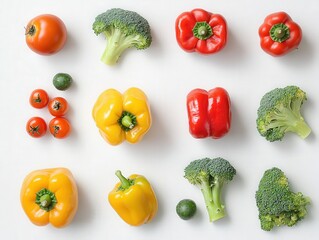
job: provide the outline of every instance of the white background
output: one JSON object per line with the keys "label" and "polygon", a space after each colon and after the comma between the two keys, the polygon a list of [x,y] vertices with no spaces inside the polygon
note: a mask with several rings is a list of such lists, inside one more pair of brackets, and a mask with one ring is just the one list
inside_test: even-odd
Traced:
{"label": "white background", "polygon": [[[265,1],[245,0],[180,1],[174,0],[148,1],[144,0],[124,1],[115,0],[97,1],[1,0],[0,16],[1,48],[0,113],[1,139],[0,180],[1,184],[0,211],[0,230],[2,239],[55,239],[138,239],[142,240],[207,238],[212,239],[317,239],[319,233],[318,206],[319,199],[318,184],[318,162],[319,102],[318,85],[319,61],[318,0]],[[79,191],[79,209],[73,222],[66,228],[56,229],[51,226],[39,227],[32,225],[21,208],[19,197],[20,187],[25,176],[32,170],[59,166],[70,168],[76,179]],[[131,86],[139,87],[149,96],[154,124],[141,143],[134,145],[124,143],[116,147],[110,146],[100,137],[91,115],[92,107],[98,95],[107,88],[115,88],[122,92]],[[281,168],[289,178],[293,189],[311,197],[312,201],[307,218],[292,228],[285,227],[264,233],[260,228],[254,195],[263,172],[274,166]],[[308,98],[302,109],[302,113],[314,132],[304,141],[296,135],[287,134],[284,141],[271,143],[260,137],[255,124],[257,107],[264,93],[276,87],[282,87],[295,84],[307,92]],[[150,48],[144,51],[128,50],[122,57],[117,66],[109,67],[99,61],[106,43],[102,36],[95,36],[91,28],[95,16],[112,7],[119,7],[138,12],[148,20],[152,28],[153,42]],[[232,128],[228,135],[218,140],[207,139],[197,140],[189,135],[186,108],[186,96],[189,91],[198,87],[207,89],[223,86],[231,95],[233,116]],[[176,17],[181,13],[198,7],[223,15],[228,23],[229,37],[227,45],[219,54],[207,56],[185,53],[176,43],[174,26]],[[138,227],[130,227],[122,221],[107,202],[107,196],[117,181],[114,172],[120,168],[125,175],[136,173],[142,174],[148,178],[157,193],[159,204],[159,212],[155,219],[149,224]],[[183,177],[185,166],[194,159],[219,156],[228,159],[237,170],[238,174],[225,188],[223,195],[229,216],[215,223],[209,223],[201,192]],[[73,133],[69,138],[62,140],[53,139],[49,134],[40,139],[32,139],[25,131],[26,121],[33,116],[42,116],[48,122],[51,118],[46,110],[33,109],[28,102],[29,94],[36,88],[44,88],[51,97],[62,96],[69,101],[71,108],[67,116],[73,126]],[[267,14],[284,10],[303,28],[303,39],[299,49],[281,58],[274,58],[263,52],[259,45],[258,28]],[[63,20],[68,30],[68,42],[62,51],[52,56],[41,56],[32,52],[25,44],[24,28],[30,19],[42,13],[55,14]],[[190,198],[196,201],[198,208],[196,216],[187,222],[179,219],[175,212],[176,203],[183,198]],[[59,72],[67,72],[73,76],[75,82],[70,89],[64,92],[56,90],[52,84],[52,77]]]}

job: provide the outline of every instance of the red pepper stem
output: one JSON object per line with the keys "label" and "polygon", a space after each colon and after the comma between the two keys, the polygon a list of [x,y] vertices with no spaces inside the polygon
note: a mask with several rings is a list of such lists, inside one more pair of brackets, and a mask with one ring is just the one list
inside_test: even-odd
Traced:
{"label": "red pepper stem", "polygon": [[196,22],[195,26],[194,26],[193,30],[192,30],[195,37],[201,40],[205,40],[209,38],[213,35],[213,32],[211,26],[206,22]]}
{"label": "red pepper stem", "polygon": [[122,174],[120,170],[117,170],[115,173],[115,174],[119,179],[121,183],[120,189],[124,189],[124,190],[129,188],[131,185],[131,183],[129,179],[125,178]]}
{"label": "red pepper stem", "polygon": [[290,37],[290,30],[285,24],[281,23],[280,23],[272,26],[269,33],[272,40],[276,42],[280,42],[280,43],[285,41],[286,40]]}

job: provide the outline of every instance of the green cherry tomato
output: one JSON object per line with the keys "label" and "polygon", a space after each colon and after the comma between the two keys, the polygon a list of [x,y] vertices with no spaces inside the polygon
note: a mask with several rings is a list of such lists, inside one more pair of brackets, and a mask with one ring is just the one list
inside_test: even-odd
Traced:
{"label": "green cherry tomato", "polygon": [[72,78],[69,74],[65,73],[57,73],[53,78],[53,84],[56,89],[64,91],[70,87],[72,82]]}
{"label": "green cherry tomato", "polygon": [[177,204],[176,208],[176,212],[179,217],[184,220],[187,220],[193,217],[196,212],[197,208],[195,203],[193,200],[189,199],[183,199]]}

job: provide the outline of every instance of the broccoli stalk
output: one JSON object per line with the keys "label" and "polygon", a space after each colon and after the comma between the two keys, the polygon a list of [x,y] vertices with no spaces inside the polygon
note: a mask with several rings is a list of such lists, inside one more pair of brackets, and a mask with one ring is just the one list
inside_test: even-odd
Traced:
{"label": "broccoli stalk", "polygon": [[105,35],[107,40],[107,44],[100,60],[108,65],[115,65],[117,62],[119,58],[125,50],[135,45],[140,41],[140,37],[137,35],[132,35],[128,36],[124,34],[121,30],[114,28],[114,29],[111,33],[109,32],[104,32],[104,36]]}
{"label": "broccoli stalk", "polygon": [[209,217],[210,221],[215,221],[226,216],[225,208],[221,200],[221,192],[223,183],[222,185],[217,179],[212,187],[207,180],[202,179],[202,183],[200,184],[200,188],[204,198]]}
{"label": "broccoli stalk", "polygon": [[302,91],[299,87],[293,86],[288,86],[284,88],[277,88],[272,90],[264,95],[261,100],[260,105],[257,112],[257,118],[256,122],[259,133],[269,141],[271,142],[275,141],[282,140],[286,132],[293,132],[297,134],[304,139],[311,133],[311,129],[305,121],[301,114],[301,107],[303,103],[306,99],[306,93]]}
{"label": "broccoli stalk", "polygon": [[203,195],[205,202],[210,222],[215,221],[222,218],[226,216],[225,207],[222,201],[222,191],[224,184],[232,180],[236,173],[236,171],[231,165],[228,161],[222,158],[216,158],[212,159],[208,158],[192,161],[185,169],[185,178],[192,184],[197,185],[200,189]]}
{"label": "broccoli stalk", "polygon": [[307,215],[307,211],[306,207],[310,202],[310,198],[305,196],[301,192],[296,193],[292,192],[289,185],[288,180],[284,173],[278,168],[274,167],[266,171],[260,181],[258,188],[256,192],[256,203],[258,208],[261,227],[263,230],[268,231],[272,230],[276,226],[283,226],[285,225],[290,227],[295,225]]}
{"label": "broccoli stalk", "polygon": [[118,8],[112,8],[101,14],[96,17],[93,25],[93,29],[96,35],[104,34],[107,40],[107,44],[102,56],[101,61],[108,65],[115,65],[122,54],[126,49],[134,47],[137,49],[146,49],[151,45],[152,39],[150,27],[146,19],[139,15],[138,13]]}

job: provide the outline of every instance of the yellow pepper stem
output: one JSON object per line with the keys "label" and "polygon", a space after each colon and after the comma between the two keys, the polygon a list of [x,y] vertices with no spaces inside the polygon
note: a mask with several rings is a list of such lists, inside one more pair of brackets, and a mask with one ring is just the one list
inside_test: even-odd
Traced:
{"label": "yellow pepper stem", "polygon": [[123,176],[120,170],[117,170],[115,173],[115,174],[119,179],[121,183],[121,185],[120,185],[118,190],[123,190],[128,189],[132,184],[133,186],[133,180],[128,179]]}
{"label": "yellow pepper stem", "polygon": [[124,126],[130,128],[131,130],[134,126],[132,123],[132,119],[128,116],[124,116],[122,119],[122,123]]}
{"label": "yellow pepper stem", "polygon": [[42,207],[46,207],[50,206],[51,202],[52,202],[51,198],[49,194],[47,194],[43,195],[40,199],[40,204]]}
{"label": "yellow pepper stem", "polygon": [[137,125],[136,116],[129,112],[125,111],[124,110],[119,120],[118,121],[119,124],[124,131],[127,131],[131,130]]}
{"label": "yellow pepper stem", "polygon": [[38,204],[40,208],[48,212],[48,211],[52,210],[57,202],[56,198],[54,193],[45,188],[43,188],[43,189],[36,193],[36,204]]}

